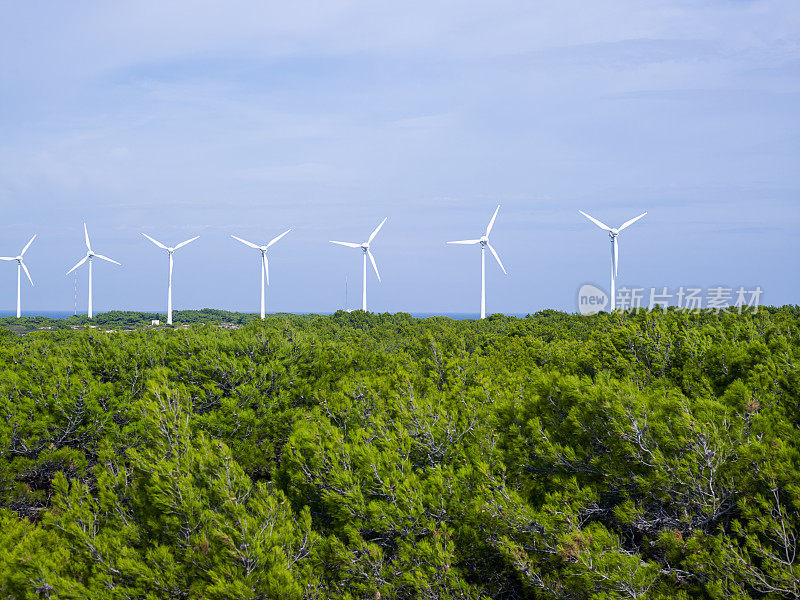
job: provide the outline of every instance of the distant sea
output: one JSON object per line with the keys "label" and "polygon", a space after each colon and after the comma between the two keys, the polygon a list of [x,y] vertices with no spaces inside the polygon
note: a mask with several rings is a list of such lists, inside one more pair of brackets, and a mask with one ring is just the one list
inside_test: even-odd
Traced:
{"label": "distant sea", "polygon": [[[46,310],[40,311],[28,311],[22,310],[22,317],[34,317],[39,316],[56,319],[67,318],[75,314],[71,311],[50,311]],[[0,310],[0,317],[16,317],[16,310]]]}
{"label": "distant sea", "polygon": [[[454,313],[442,312],[438,313],[434,312],[422,312],[418,313],[409,313],[416,318],[427,318],[440,316],[458,320],[479,319],[479,313]],[[68,318],[74,314],[72,311],[50,311],[46,310],[40,311],[28,311],[22,310],[22,316],[27,317],[32,317],[39,316],[56,319]],[[16,316],[16,310],[0,310],[0,317],[12,317]],[[508,316],[523,317],[527,315],[520,313],[513,313]],[[318,313],[298,313],[301,314],[333,314],[329,312],[320,312]],[[147,312],[161,312],[159,311],[144,311]]]}

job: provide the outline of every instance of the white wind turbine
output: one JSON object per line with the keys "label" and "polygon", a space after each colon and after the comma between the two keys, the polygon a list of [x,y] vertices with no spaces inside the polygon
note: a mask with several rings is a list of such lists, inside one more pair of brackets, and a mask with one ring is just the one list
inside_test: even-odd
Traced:
{"label": "white wind turbine", "polygon": [[88,306],[87,315],[90,320],[93,316],[92,303],[92,266],[93,258],[98,258],[118,265],[122,264],[106,256],[95,253],[91,248],[90,241],[86,224],[84,223],[85,242],[87,247],[87,254],[71,269],[67,272],[67,276],[74,271],[84,263],[88,258],[89,263],[88,268],[89,273],[88,298]]}
{"label": "white wind turbine", "polygon": [[498,213],[500,206],[498,205],[487,227],[485,234],[478,239],[453,241],[446,243],[453,244],[473,245],[481,243],[481,319],[484,319],[486,315],[485,310],[485,249],[488,247],[504,274],[507,274],[498,254],[489,241],[489,236]]}
{"label": "white wind turbine", "polygon": [[366,290],[367,274],[367,257],[368,255],[380,283],[381,280],[380,275],[373,255],[370,250],[370,244],[376,236],[388,218],[387,216],[371,233],[367,241],[360,244],[347,242],[336,241],[330,240],[331,243],[354,248],[361,248],[363,255],[362,310],[367,311],[367,294]]}
{"label": "white wind turbine", "polygon": [[17,274],[17,312],[16,314],[17,318],[21,318],[21,272],[23,269],[33,287],[34,285],[30,274],[27,267],[23,261],[23,256],[37,236],[35,234],[24,247],[18,256],[14,257],[0,257],[0,260],[11,261],[17,261],[18,265]]}
{"label": "white wind turbine", "polygon": [[173,255],[174,251],[184,246],[197,239],[200,236],[196,236],[180,243],[174,247],[169,247],[165,245],[146,234],[141,234],[158,247],[166,250],[169,256],[169,266],[168,289],[167,324],[172,324],[172,284],[173,262]]}
{"label": "white wind turbine", "polygon": [[257,249],[261,252],[261,264],[260,269],[261,288],[260,319],[265,320],[265,279],[268,286],[269,284],[269,272],[267,254],[267,250],[292,230],[291,228],[269,241],[266,245],[260,246],[258,245],[233,235],[231,237],[252,248]]}
{"label": "white wind turbine", "polygon": [[638,220],[645,216],[647,211],[634,218],[627,221],[617,228],[612,228],[584,212],[579,210],[580,213],[599,227],[604,230],[608,231],[611,243],[611,289],[610,310],[615,311],[615,289],[616,277],[618,269],[618,243],[617,238],[620,232]]}

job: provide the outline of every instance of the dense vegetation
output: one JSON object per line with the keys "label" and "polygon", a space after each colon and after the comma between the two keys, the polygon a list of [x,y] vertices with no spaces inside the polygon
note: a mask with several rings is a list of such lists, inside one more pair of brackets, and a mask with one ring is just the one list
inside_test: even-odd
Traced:
{"label": "dense vegetation", "polygon": [[59,330],[22,334],[0,331],[3,372],[0,381],[0,598],[180,599],[333,598],[596,598],[800,598],[800,396],[800,308],[786,307],[752,315],[671,313],[579,317],[548,311],[523,319],[495,316],[482,322],[357,313],[318,317],[275,317],[230,331],[213,325],[107,333],[101,329]]}

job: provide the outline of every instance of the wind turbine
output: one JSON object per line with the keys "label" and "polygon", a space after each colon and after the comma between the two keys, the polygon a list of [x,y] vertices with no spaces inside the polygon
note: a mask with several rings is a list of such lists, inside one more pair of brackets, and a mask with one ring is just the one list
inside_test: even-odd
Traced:
{"label": "wind turbine", "polygon": [[599,227],[604,230],[608,231],[611,243],[611,254],[612,258],[611,267],[611,299],[610,310],[615,311],[615,282],[618,269],[618,243],[617,238],[620,232],[638,220],[645,216],[647,211],[634,218],[627,221],[617,228],[612,228],[584,212],[579,210],[580,213]]}
{"label": "wind turbine", "polygon": [[488,247],[504,274],[507,274],[498,254],[489,241],[489,236],[497,216],[500,206],[498,205],[487,227],[485,234],[478,239],[451,241],[446,243],[453,244],[472,245],[480,243],[481,245],[481,319],[484,319],[486,315],[485,310],[485,249]]}
{"label": "wind turbine", "polygon": [[257,249],[261,252],[261,261],[262,265],[259,269],[261,273],[261,292],[260,319],[265,320],[265,279],[268,286],[269,284],[269,275],[267,254],[267,250],[292,230],[291,228],[269,241],[266,245],[260,246],[258,245],[233,235],[231,237],[252,248]]}
{"label": "wind turbine", "polygon": [[33,287],[34,285],[30,274],[27,267],[23,261],[23,256],[30,246],[36,237],[36,234],[32,237],[22,250],[18,256],[14,257],[0,257],[0,260],[11,261],[16,260],[18,264],[17,283],[17,318],[21,318],[21,272],[23,269]]}
{"label": "wind turbine", "polygon": [[367,241],[360,244],[347,242],[336,241],[330,240],[331,243],[354,248],[361,248],[363,255],[362,310],[367,311],[367,294],[366,290],[367,276],[367,257],[368,255],[379,281],[381,281],[380,275],[373,255],[370,250],[370,244],[374,239],[388,218],[387,216],[371,233]]}
{"label": "wind turbine", "polygon": [[196,236],[180,243],[174,247],[168,247],[160,242],[144,233],[141,234],[158,247],[166,250],[169,256],[169,267],[168,290],[167,324],[172,324],[172,283],[173,261],[173,255],[174,251],[184,246],[197,239],[200,236]]}
{"label": "wind turbine", "polygon": [[93,316],[92,305],[92,266],[93,258],[98,258],[121,266],[121,263],[103,255],[95,253],[91,248],[90,241],[86,224],[84,223],[85,242],[87,247],[87,254],[71,269],[67,272],[67,276],[74,271],[84,263],[88,258],[89,263],[88,268],[89,273],[88,298],[88,306],[87,315],[90,320]]}

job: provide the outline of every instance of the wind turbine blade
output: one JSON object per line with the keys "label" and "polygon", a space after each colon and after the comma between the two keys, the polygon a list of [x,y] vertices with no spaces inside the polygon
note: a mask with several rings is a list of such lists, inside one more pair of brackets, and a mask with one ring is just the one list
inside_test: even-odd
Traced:
{"label": "wind turbine blade", "polygon": [[184,241],[177,245],[176,245],[174,249],[176,250],[190,243],[199,238],[199,235]]}
{"label": "wind turbine blade", "polygon": [[476,244],[480,242],[480,239],[475,239],[473,240],[469,240],[449,241],[445,243],[452,244]]}
{"label": "wind turbine blade", "polygon": [[269,274],[268,259],[265,252],[264,252],[263,257],[263,264],[266,281],[266,284],[269,285]]}
{"label": "wind turbine blade", "polygon": [[88,250],[91,251],[90,240],[88,234],[88,230],[85,222],[83,223],[84,227],[85,237],[85,242]]}
{"label": "wind turbine blade", "polygon": [[497,262],[503,272],[507,275],[507,272],[504,267],[502,263],[498,254],[491,244],[487,243],[487,245]]}
{"label": "wind turbine blade", "polygon": [[600,221],[591,216],[584,212],[579,210],[578,212],[593,222],[602,229],[606,230],[607,231],[611,231],[611,228]]}
{"label": "wind turbine blade", "polygon": [[366,250],[376,274],[378,278],[379,282],[381,282],[381,278],[377,267],[375,259],[373,255],[370,250]]}
{"label": "wind turbine blade", "polygon": [[291,228],[274,238],[267,244],[267,248],[271,247],[273,245],[292,230]]}
{"label": "wind turbine blade", "polygon": [[20,253],[20,256],[23,256],[37,236],[34,234],[33,236],[25,246]]}
{"label": "wind turbine blade", "polygon": [[157,246],[165,250],[169,249],[165,245],[146,234],[142,233],[143,236],[145,237]]}
{"label": "wind turbine blade", "polygon": [[32,286],[34,285],[33,281],[27,267],[24,263],[24,262],[19,263],[21,264],[22,268],[26,274]]}
{"label": "wind turbine blade", "polygon": [[238,237],[234,235],[231,235],[231,237],[252,248],[258,249],[261,248],[257,245],[253,243]]}
{"label": "wind turbine blade", "polygon": [[614,270],[615,278],[618,274],[618,238],[614,235],[613,242],[614,265]]}
{"label": "wind turbine blade", "polygon": [[11,261],[16,259],[13,257],[0,257],[0,260]]}
{"label": "wind turbine blade", "polygon": [[95,257],[104,260],[121,266],[121,263],[118,262],[110,258],[103,255],[98,254],[94,254]]}
{"label": "wind turbine blade", "polygon": [[71,269],[66,273],[68,275],[82,265],[88,258],[88,254],[83,258]]}
{"label": "wind turbine blade", "polygon": [[498,205],[487,227],[485,236],[486,235],[488,237],[491,231],[496,219],[500,206],[501,205]]}
{"label": "wind turbine blade", "polygon": [[646,212],[645,212],[640,215],[634,218],[627,221],[618,228],[618,231],[621,231],[627,227],[643,217],[648,213]]}
{"label": "wind turbine blade", "polygon": [[387,220],[388,218],[389,217],[385,217],[381,222],[373,231],[370,235],[367,241],[367,243],[371,243]]}
{"label": "wind turbine blade", "polygon": [[337,241],[330,240],[329,242],[332,243],[344,246],[350,247],[357,248],[361,247],[361,245],[357,243],[353,243]]}

